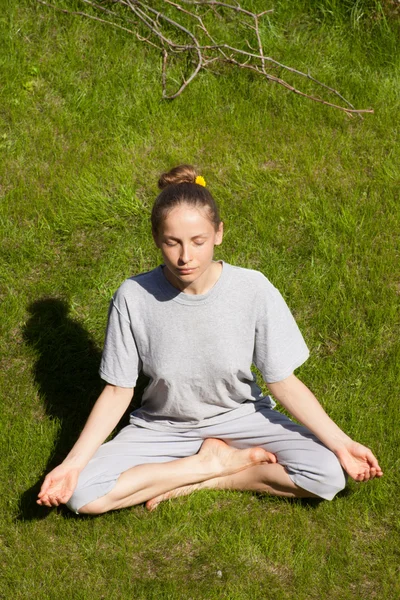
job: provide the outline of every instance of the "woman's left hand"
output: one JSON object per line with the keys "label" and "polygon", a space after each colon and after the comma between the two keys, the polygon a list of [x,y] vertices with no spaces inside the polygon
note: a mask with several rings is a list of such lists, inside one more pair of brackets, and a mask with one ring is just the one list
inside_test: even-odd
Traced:
{"label": "woman's left hand", "polygon": [[370,449],[354,441],[350,441],[336,451],[335,453],[339,460],[343,468],[354,480],[359,482],[363,481],[367,481],[376,477],[381,477],[383,473],[376,458],[373,454]]}

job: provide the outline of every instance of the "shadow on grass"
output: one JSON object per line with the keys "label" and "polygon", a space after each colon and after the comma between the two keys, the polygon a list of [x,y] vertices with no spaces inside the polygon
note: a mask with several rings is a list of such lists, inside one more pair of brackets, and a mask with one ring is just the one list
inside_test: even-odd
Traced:
{"label": "shadow on grass", "polygon": [[[285,503],[289,504],[300,505],[308,509],[316,509],[319,505],[328,502],[322,498],[286,498],[279,497],[279,503]],[[335,499],[340,498],[347,497],[351,495],[352,491],[347,487],[340,491],[336,494]],[[267,494],[257,493],[257,497],[260,502],[270,503],[271,497]]]}
{"label": "shadow on grass", "polygon": [[[68,315],[70,307],[64,300],[53,298],[46,298],[33,302],[28,309],[31,315],[25,326],[23,334],[25,342],[36,350],[37,356],[34,373],[47,415],[58,420],[62,426],[52,454],[49,458],[43,478],[23,494],[20,500],[20,512],[17,520],[41,519],[53,509],[47,509],[36,504],[36,500],[44,475],[63,460],[75,442],[82,429],[92,407],[104,385],[98,374],[101,352],[88,332]],[[119,429],[127,424],[130,408],[119,423]],[[139,394],[135,394],[135,405]]]}
{"label": "shadow on grass", "polygon": [[[22,494],[20,501],[20,510],[16,520],[22,521],[45,518],[52,510],[37,505],[36,500],[45,474],[62,462],[75,442],[86,421],[92,407],[103,387],[98,371],[101,357],[101,352],[88,332],[78,323],[68,316],[69,310],[68,304],[64,300],[53,298],[45,298],[32,303],[29,307],[30,317],[23,331],[24,341],[36,350],[37,358],[34,370],[34,375],[44,402],[46,413],[60,422],[60,433],[41,479],[33,486]],[[130,410],[140,405],[140,398],[148,381],[142,374],[135,389],[135,402],[129,408],[118,425],[118,430],[128,424]],[[287,499],[285,501],[299,503],[310,508],[315,508],[321,503],[319,499]],[[59,507],[58,510],[66,516],[76,518],[64,507]],[[343,490],[338,496],[348,495],[348,490]]]}

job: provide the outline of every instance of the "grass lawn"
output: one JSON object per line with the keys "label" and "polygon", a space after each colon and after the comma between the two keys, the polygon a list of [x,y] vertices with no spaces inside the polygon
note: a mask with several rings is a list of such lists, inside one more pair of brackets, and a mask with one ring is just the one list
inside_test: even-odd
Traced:
{"label": "grass lawn", "polygon": [[[292,599],[400,599],[399,470],[400,425],[399,421],[400,167],[399,119],[400,97],[399,11],[395,2],[339,1],[246,0],[243,5],[260,11],[274,6],[261,31],[269,56],[311,74],[338,90],[359,108],[373,107],[375,113],[359,120],[299,97],[250,73],[222,66],[217,72],[203,72],[175,102],[161,101],[161,59],[157,52],[125,33],[94,22],[56,12],[32,0],[3,0],[0,21],[0,399],[0,486],[0,598],[25,599]],[[372,448],[384,469],[384,478],[363,485],[352,482],[333,502],[291,501],[243,493],[203,492],[163,504],[152,514],[141,506],[95,518],[77,517],[64,509],[48,511],[35,505],[35,497],[46,470],[65,456],[78,434],[102,385],[97,374],[110,296],[125,278],[156,266],[160,259],[150,237],[149,216],[159,173],[183,161],[198,165],[221,208],[227,235],[216,256],[237,265],[261,270],[285,295],[311,350],[311,358],[297,372],[338,424],[355,439]],[[79,0],[65,0],[58,5],[81,7]]]}

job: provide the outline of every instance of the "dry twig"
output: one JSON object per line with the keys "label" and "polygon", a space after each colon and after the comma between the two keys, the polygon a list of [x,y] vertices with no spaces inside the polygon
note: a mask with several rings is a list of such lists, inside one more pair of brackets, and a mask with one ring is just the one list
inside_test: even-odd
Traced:
{"label": "dry twig", "polygon": [[[266,10],[257,14],[243,8],[238,4],[230,4],[216,0],[121,0],[79,0],[89,7],[89,12],[71,11],[42,0],[36,0],[41,4],[64,13],[82,16],[122,30],[133,35],[139,40],[161,51],[162,55],[162,94],[165,99],[173,99],[180,95],[202,69],[208,68],[218,62],[226,63],[255,72],[268,81],[275,82],[296,94],[342,111],[349,115],[367,113],[373,113],[373,109],[357,109],[335,89],[321,82],[309,74],[281,63],[265,54],[260,29],[260,19],[274,9]],[[251,31],[255,37],[256,50],[246,41],[250,51],[216,40],[205,23],[206,15],[211,10],[222,19],[224,14],[232,13],[237,27],[245,27]],[[310,94],[292,85],[279,76],[268,71],[268,67],[289,72],[301,78],[309,80],[341,101],[332,102],[314,94]],[[183,54],[191,58],[192,67],[189,76],[182,74],[178,89],[171,93],[167,91],[168,83],[168,61],[171,56],[179,56]],[[180,21],[178,14],[193,24],[191,29]],[[173,19],[169,14],[169,6],[178,13]],[[165,11],[157,10],[154,5],[165,6]],[[108,19],[97,16],[99,12],[107,15]],[[186,38],[187,44],[180,41]],[[178,41],[173,40],[172,36],[176,37]]]}

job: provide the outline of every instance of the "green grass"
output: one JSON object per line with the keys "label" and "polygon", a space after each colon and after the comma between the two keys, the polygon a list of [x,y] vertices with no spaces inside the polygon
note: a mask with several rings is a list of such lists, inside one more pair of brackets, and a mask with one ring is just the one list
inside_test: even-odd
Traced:
{"label": "green grass", "polygon": [[[276,0],[262,31],[269,56],[306,71],[341,91],[358,108],[374,107],[375,113],[360,120],[300,98],[244,72],[222,69],[217,73],[203,72],[175,102],[161,102],[160,57],[128,35],[96,23],[54,12],[29,0],[5,0],[0,22],[0,228],[0,311],[1,483],[0,522],[1,598],[113,598],[342,599],[399,598],[399,417],[399,191],[399,132],[400,78],[399,25],[395,4],[374,2]],[[47,467],[64,456],[76,437],[101,386],[97,372],[110,296],[124,278],[155,266],[160,259],[149,235],[149,214],[159,172],[183,161],[198,165],[221,208],[227,234],[217,256],[235,264],[262,270],[285,295],[311,348],[311,358],[298,372],[346,433],[374,449],[384,469],[384,478],[361,486],[350,481],[348,489],[332,502],[294,502],[242,493],[203,492],[165,504],[149,515],[142,506],[97,518],[77,518],[65,512],[35,509],[34,493]],[[264,9],[265,2],[248,0],[246,6]]]}

